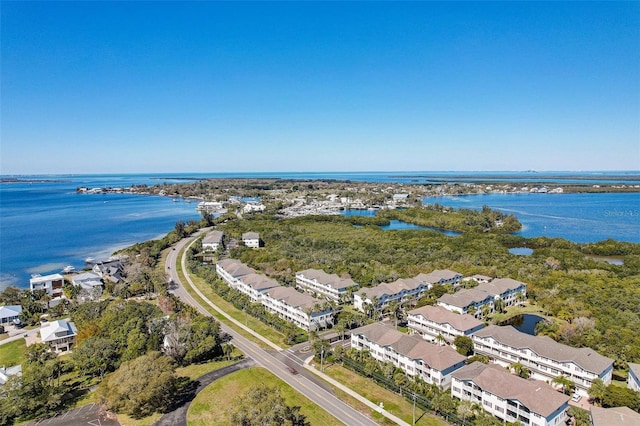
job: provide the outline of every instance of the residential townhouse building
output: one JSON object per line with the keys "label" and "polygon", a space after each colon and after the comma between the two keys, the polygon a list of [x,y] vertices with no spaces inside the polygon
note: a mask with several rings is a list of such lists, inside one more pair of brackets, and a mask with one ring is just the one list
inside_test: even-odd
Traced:
{"label": "residential townhouse building", "polygon": [[276,287],[280,287],[280,284],[275,280],[267,277],[261,274],[252,273],[236,278],[236,289],[250,297],[252,302],[261,302],[262,294],[271,289]]}
{"label": "residential townhouse building", "polygon": [[574,348],[557,342],[546,336],[533,336],[520,332],[511,326],[501,326],[491,325],[476,332],[471,336],[474,344],[475,353],[488,356],[491,360],[505,367],[518,362],[531,371],[531,378],[549,382],[562,374],[574,383],[578,394],[585,397],[595,378],[600,378],[606,386],[611,383],[613,367],[613,359],[601,355],[590,348]]}
{"label": "residential townhouse building", "polygon": [[259,233],[253,232],[247,232],[242,234],[242,240],[243,242],[246,247],[255,248],[259,248],[260,246],[260,240]]}
{"label": "residential townhouse building", "polygon": [[366,305],[372,305],[374,309],[381,309],[388,305],[394,301],[403,302],[411,298],[419,298],[424,292],[428,290],[428,285],[420,282],[413,278],[408,278],[404,279],[399,279],[391,283],[382,283],[374,287],[361,289],[354,294],[354,307],[362,312],[366,312]]}
{"label": "residential townhouse building", "polygon": [[19,316],[21,315],[22,309],[21,305],[6,305],[4,306],[0,306],[0,325],[12,324],[16,321],[19,321]]}
{"label": "residential townhouse building", "polygon": [[65,319],[42,324],[40,331],[41,341],[49,347],[51,351],[58,353],[66,352],[70,350],[75,342],[77,333],[76,327],[74,323]]}
{"label": "residential townhouse building", "polygon": [[481,406],[483,410],[505,422],[514,423],[531,426],[555,426],[563,424],[567,418],[567,413],[569,397],[555,390],[544,382],[526,380],[508,372],[503,368],[492,365],[487,365],[476,361],[457,370],[452,375],[451,395],[461,400],[468,401]]}
{"label": "residential townhouse building", "polygon": [[442,307],[450,311],[459,313],[472,315],[477,318],[481,318],[483,315],[483,308],[487,307],[491,311],[493,310],[495,297],[493,295],[486,291],[475,288],[470,289],[464,289],[452,294],[443,294],[437,301],[437,305]]}
{"label": "residential townhouse building", "polygon": [[36,275],[32,276],[30,280],[30,288],[31,292],[39,290],[44,290],[49,296],[53,298],[60,297],[63,295],[63,291],[64,277],[60,274],[51,274],[46,276]]}
{"label": "residential townhouse building", "polygon": [[321,329],[333,324],[333,309],[324,306],[326,305],[323,301],[302,293],[291,287],[279,286],[268,290],[262,294],[261,303],[267,310],[294,324],[299,327],[309,331]]}
{"label": "residential townhouse building", "polygon": [[590,420],[592,426],[635,426],[640,425],[640,413],[637,412],[628,407],[616,407],[606,408],[594,406],[590,406]]}
{"label": "residential townhouse building", "polygon": [[237,280],[243,276],[250,274],[256,274],[255,270],[249,267],[240,261],[235,259],[224,259],[216,262],[216,272],[218,276],[230,286],[233,288],[237,288]]}
{"label": "residential townhouse building", "polygon": [[329,274],[321,270],[312,269],[308,269],[296,273],[295,277],[296,281],[296,286],[305,290],[324,296],[333,301],[341,301],[348,293],[350,289],[355,289],[359,286],[353,280],[346,278],[342,278],[335,274]]}
{"label": "residential townhouse building", "polygon": [[410,376],[419,377],[426,382],[447,388],[450,384],[452,373],[465,365],[466,358],[448,346],[441,346],[432,344],[417,336],[413,336],[400,332],[393,328],[380,323],[375,323],[358,328],[351,331],[351,347],[358,350],[367,350],[374,359],[383,362],[390,362]]}
{"label": "residential townhouse building", "polygon": [[437,284],[442,285],[450,284],[455,286],[463,279],[463,275],[457,272],[450,270],[446,269],[444,270],[435,270],[427,274],[423,273],[418,274],[414,279],[419,282],[427,284],[428,289]]}
{"label": "residential townhouse building", "polygon": [[631,389],[637,392],[640,392],[640,364],[628,363],[628,367],[629,371],[628,375],[627,386]]}
{"label": "residential townhouse building", "polygon": [[526,284],[522,282],[509,278],[499,278],[488,282],[479,284],[475,289],[486,291],[494,296],[494,299],[501,299],[505,307],[512,306],[516,304],[519,298],[526,298]]}
{"label": "residential townhouse building", "polygon": [[213,231],[208,233],[202,240],[202,247],[203,251],[208,252],[216,252],[219,248],[223,247],[223,243],[224,233],[218,230]]}
{"label": "residential townhouse building", "polygon": [[407,312],[408,326],[412,333],[419,333],[425,340],[432,341],[437,341],[441,335],[447,342],[452,343],[457,336],[465,336],[469,337],[472,333],[481,329],[484,327],[484,323],[470,315],[454,313],[440,306],[425,306]]}

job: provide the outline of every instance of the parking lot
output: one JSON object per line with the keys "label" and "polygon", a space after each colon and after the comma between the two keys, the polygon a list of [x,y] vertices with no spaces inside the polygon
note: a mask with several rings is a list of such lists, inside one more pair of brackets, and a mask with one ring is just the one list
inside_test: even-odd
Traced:
{"label": "parking lot", "polygon": [[119,422],[114,418],[110,418],[98,404],[94,403],[63,412],[53,417],[40,420],[28,423],[27,426],[84,426],[88,425],[95,426],[120,426]]}

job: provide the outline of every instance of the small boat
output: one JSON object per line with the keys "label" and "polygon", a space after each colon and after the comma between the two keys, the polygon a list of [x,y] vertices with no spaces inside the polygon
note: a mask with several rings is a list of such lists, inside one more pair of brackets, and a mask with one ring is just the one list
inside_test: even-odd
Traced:
{"label": "small boat", "polygon": [[86,257],[84,261],[88,264],[93,263],[95,259],[91,257]]}
{"label": "small boat", "polygon": [[75,267],[71,265],[68,265],[62,269],[62,272],[65,274],[69,274],[75,272]]}

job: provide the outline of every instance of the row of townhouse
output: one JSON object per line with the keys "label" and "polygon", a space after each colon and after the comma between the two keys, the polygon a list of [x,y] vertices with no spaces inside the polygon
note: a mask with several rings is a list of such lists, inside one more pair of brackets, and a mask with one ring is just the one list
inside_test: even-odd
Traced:
{"label": "row of townhouse", "polygon": [[500,300],[504,307],[514,306],[520,298],[526,298],[526,284],[510,278],[500,278],[479,284],[476,288],[464,289],[452,294],[445,294],[438,299],[437,304],[448,310],[462,314],[473,314],[477,319],[484,315],[483,311],[487,308],[488,312],[493,312],[497,301]]}
{"label": "row of townhouse", "polygon": [[476,361],[457,370],[452,374],[451,395],[461,400],[469,401],[482,407],[484,411],[506,422],[533,426],[555,426],[566,422],[569,397],[557,391],[545,383],[523,379],[508,372],[503,368],[493,365],[484,364]]}
{"label": "row of townhouse", "polygon": [[216,272],[220,278],[233,288],[249,296],[252,302],[260,303],[269,311],[305,330],[311,330],[323,328],[333,324],[333,310],[327,307],[323,301],[299,292],[293,288],[281,286],[278,282],[261,274],[257,274],[255,270],[235,259],[224,259],[216,263]]}
{"label": "row of townhouse", "polygon": [[420,334],[425,340],[436,341],[443,338],[450,344],[454,341],[457,336],[465,336],[470,337],[471,334],[483,328],[485,324],[471,315],[460,314],[450,311],[440,306],[432,306],[428,305],[423,307],[412,310],[407,313],[408,326],[412,334]]}
{"label": "row of townhouse", "polygon": [[410,376],[419,377],[428,383],[448,388],[451,382],[451,375],[455,371],[465,365],[466,358],[448,346],[441,346],[430,343],[416,336],[408,335],[381,323],[374,323],[352,330],[351,335],[351,347],[358,350],[367,350],[374,359],[383,362],[390,362]]}
{"label": "row of townhouse", "polygon": [[408,299],[421,297],[424,293],[435,285],[453,284],[454,285],[460,282],[463,277],[462,274],[448,270],[436,270],[428,274],[422,273],[412,278],[399,279],[391,283],[383,283],[371,288],[365,288],[360,290],[354,294],[354,307],[364,313],[366,309],[366,305],[370,305],[375,309],[380,309],[395,301],[402,302]]}
{"label": "row of townhouse", "polygon": [[492,325],[471,334],[476,354],[485,355],[492,361],[506,367],[515,363],[519,363],[531,371],[531,378],[549,382],[561,375],[566,377],[576,385],[576,392],[585,397],[595,378],[600,378],[606,386],[611,383],[613,368],[613,359],[601,355],[590,348],[574,348],[557,342],[546,336],[534,336],[520,332],[511,326],[500,326]]}
{"label": "row of townhouse", "polygon": [[312,269],[308,269],[295,273],[296,286],[305,290],[325,297],[331,300],[338,302],[342,301],[348,295],[350,290],[356,289],[359,285],[349,278],[342,278],[335,274],[329,274],[321,270]]}
{"label": "row of townhouse", "polygon": [[[208,253],[217,251],[220,248],[224,247],[224,232],[219,230],[214,230],[205,235],[202,240],[202,247],[203,251]],[[260,238],[259,233],[253,232],[244,232],[241,238],[245,247],[256,248],[260,247]]]}

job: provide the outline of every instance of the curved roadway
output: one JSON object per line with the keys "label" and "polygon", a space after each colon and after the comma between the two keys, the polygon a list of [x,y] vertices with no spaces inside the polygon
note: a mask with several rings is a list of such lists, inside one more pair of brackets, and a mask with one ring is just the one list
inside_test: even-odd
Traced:
{"label": "curved roadway", "polygon": [[[259,364],[265,368],[345,424],[351,426],[364,425],[368,426],[377,425],[374,421],[340,400],[332,393],[293,369],[275,355],[263,349],[221,322],[221,329],[232,337],[233,344]],[[186,238],[177,243],[174,248],[168,254],[165,267],[173,282],[170,291],[184,302],[194,307],[204,315],[211,316],[209,312],[185,290],[176,270],[176,263],[178,259],[178,253],[189,244],[201,233],[208,230],[204,230],[192,237]],[[295,360],[296,364],[300,365],[300,360]]]}

